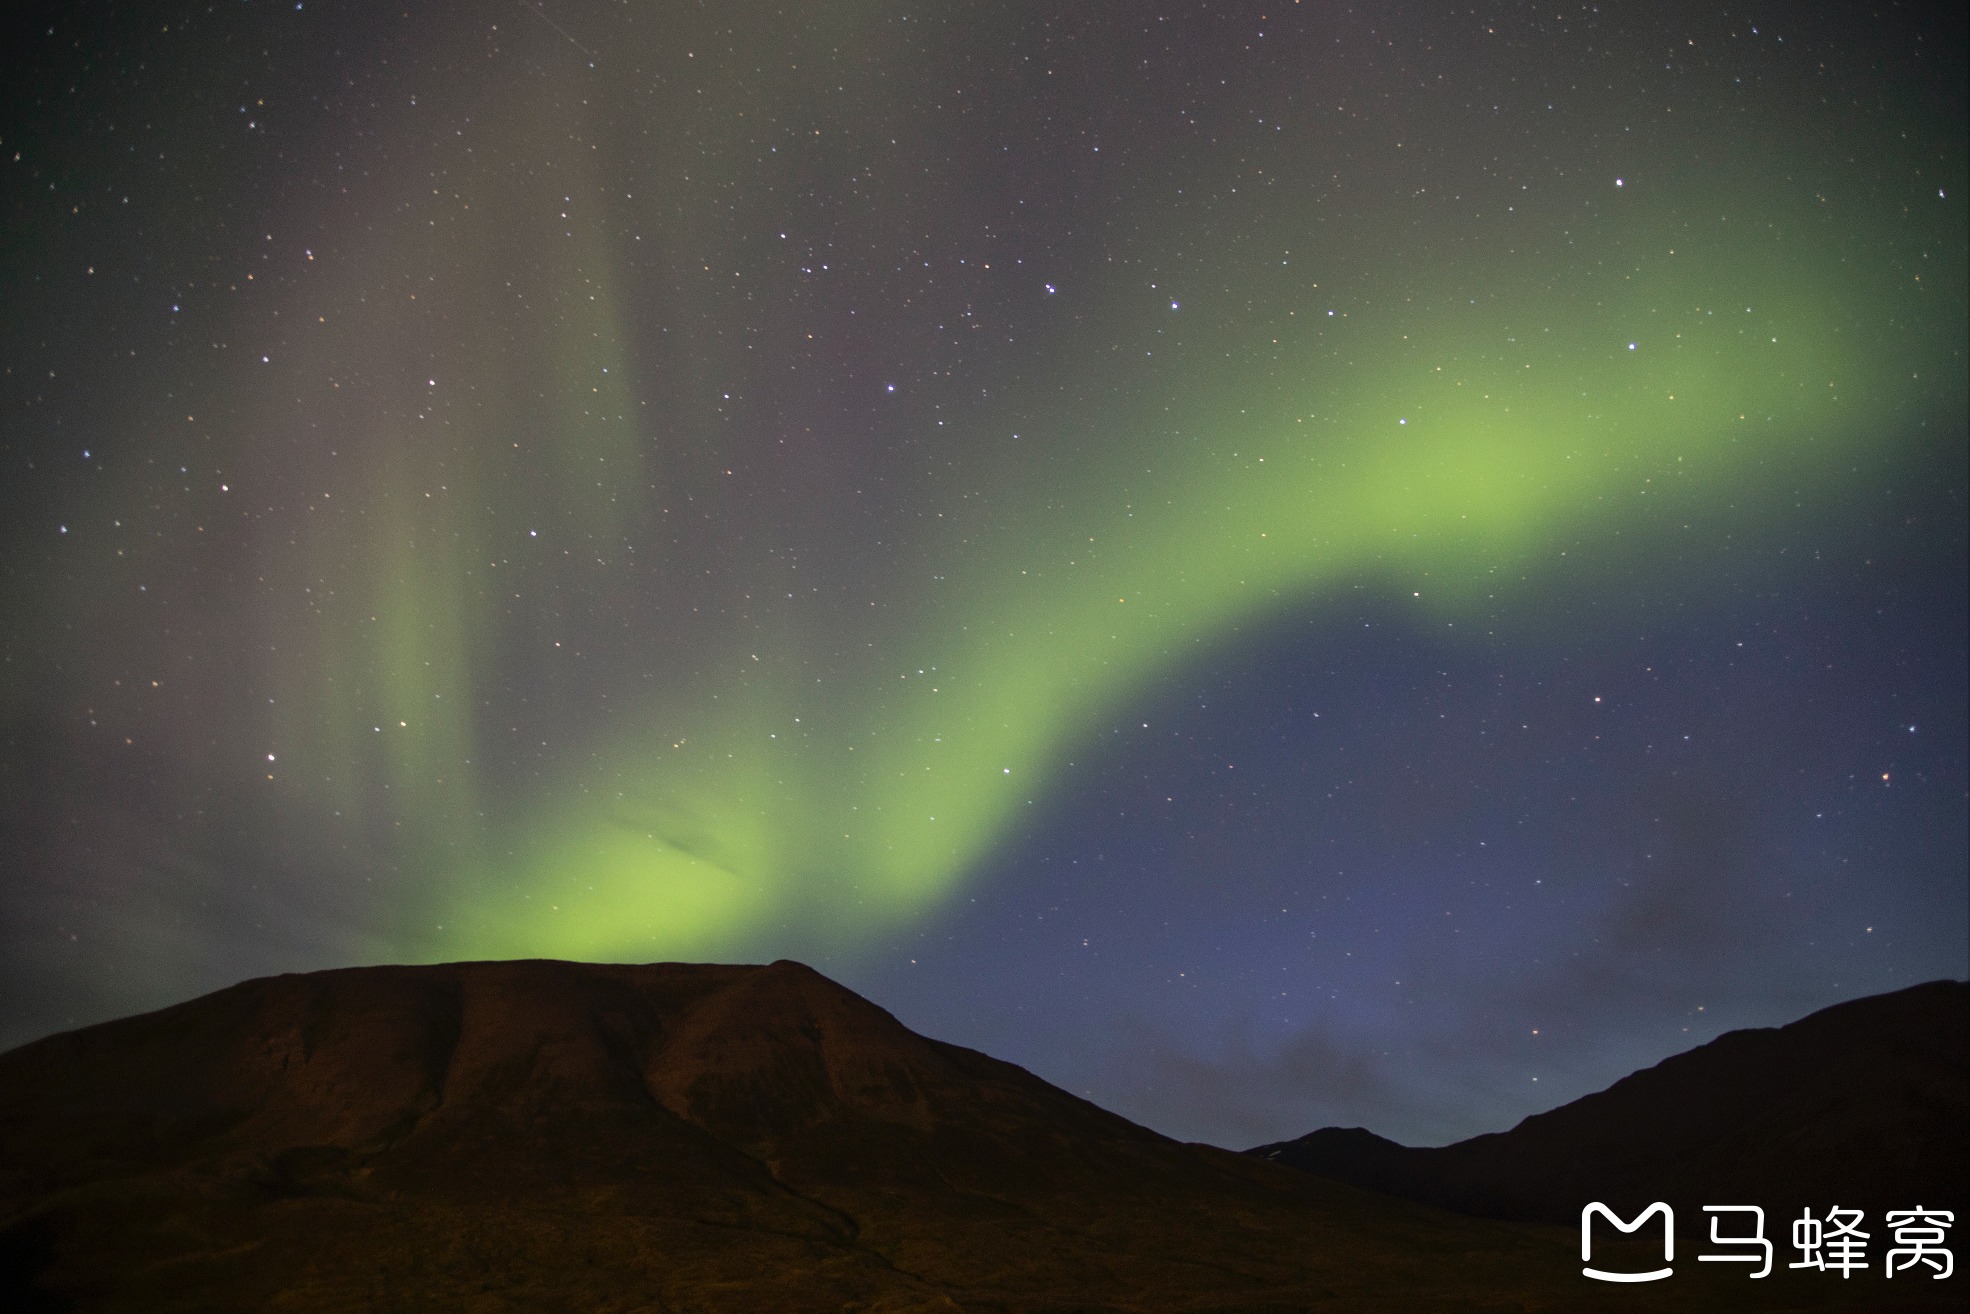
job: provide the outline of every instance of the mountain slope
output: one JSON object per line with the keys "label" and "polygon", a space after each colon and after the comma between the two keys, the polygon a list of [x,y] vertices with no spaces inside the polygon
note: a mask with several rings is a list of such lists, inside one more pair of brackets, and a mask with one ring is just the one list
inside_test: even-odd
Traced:
{"label": "mountain slope", "polygon": [[1939,981],[1829,1007],[1782,1028],[1736,1031],[1621,1080],[1606,1090],[1524,1120],[1513,1129],[1438,1148],[1407,1148],[1358,1128],[1331,1128],[1248,1152],[1278,1163],[1398,1196],[1488,1217],[1569,1222],[1593,1199],[1633,1209],[1658,1199],[1671,1201],[1684,1221],[1700,1220],[1702,1204],[1755,1203],[1795,1218],[1807,1204],[1822,1214],[1829,1205],[1864,1207],[1879,1222],[1883,1210],[1918,1205],[1961,1209],[1970,1188],[1970,983]]}
{"label": "mountain slope", "polygon": [[801,966],[611,966],[535,961],[353,969],[251,981],[163,1011],[48,1038],[0,1056],[0,1306],[10,1310],[934,1311],[1576,1309],[1793,1308],[1776,1283],[1752,1292],[1696,1270],[1660,1293],[1604,1292],[1579,1277],[1573,1232],[1462,1218],[1206,1147],[1180,1145],[1072,1097],[1010,1064],[913,1034],[883,1010]]}

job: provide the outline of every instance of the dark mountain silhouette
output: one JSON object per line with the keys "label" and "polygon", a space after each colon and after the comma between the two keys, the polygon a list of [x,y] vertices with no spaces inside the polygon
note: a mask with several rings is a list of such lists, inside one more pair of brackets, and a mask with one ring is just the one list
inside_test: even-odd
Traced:
{"label": "dark mountain silhouette", "polygon": [[1679,1225],[1702,1227],[1702,1204],[1757,1203],[1793,1219],[1809,1204],[1819,1215],[1832,1205],[1864,1208],[1878,1224],[1888,1209],[1949,1207],[1966,1228],[1963,1207],[1970,1190],[1970,983],[1940,981],[1840,1004],[1779,1028],[1734,1031],[1506,1131],[1436,1148],[1408,1148],[1359,1128],[1326,1128],[1249,1154],[1388,1194],[1486,1217],[1567,1223],[1594,1199],[1632,1209],[1662,1199],[1677,1208]]}
{"label": "dark mountain silhouette", "polygon": [[[1780,1284],[1731,1283],[1696,1266],[1655,1292],[1606,1291],[1578,1276],[1576,1231],[1469,1219],[1149,1132],[988,1056],[914,1035],[884,1011],[801,966],[609,966],[535,961],[353,969],[251,981],[169,1009],[47,1038],[0,1056],[0,1309],[13,1310],[934,1311],[1793,1309]],[[1937,1298],[1908,1283],[1909,1308]]]}

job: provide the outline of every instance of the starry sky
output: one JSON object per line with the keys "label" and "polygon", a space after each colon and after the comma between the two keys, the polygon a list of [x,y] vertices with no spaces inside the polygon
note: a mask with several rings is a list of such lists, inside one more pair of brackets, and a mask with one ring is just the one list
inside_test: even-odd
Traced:
{"label": "starry sky", "polygon": [[198,0],[49,5],[9,14],[0,95],[0,1045],[182,999],[252,975],[366,963],[501,957],[809,961],[928,1034],[986,1050],[1168,1134],[1240,1147],[1338,1122],[1425,1144],[1496,1130],[1736,1026],[1781,1024],[1828,1003],[1970,970],[1966,650],[1966,132],[1962,17],[1915,4],[1010,3]]}

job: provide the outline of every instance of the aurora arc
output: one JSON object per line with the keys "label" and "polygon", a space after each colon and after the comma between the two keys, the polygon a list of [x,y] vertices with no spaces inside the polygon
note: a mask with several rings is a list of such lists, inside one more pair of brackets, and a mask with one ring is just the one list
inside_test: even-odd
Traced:
{"label": "aurora arc", "polygon": [[[786,34],[799,75],[770,91],[745,80],[756,51],[684,68],[681,38],[648,41],[675,80],[658,134],[627,109],[658,93],[619,53],[578,83],[543,76],[529,99],[474,74],[415,113],[458,126],[308,216],[336,245],[292,251],[288,285],[237,314],[294,325],[265,353],[163,403],[129,401],[124,428],[211,443],[216,475],[186,492],[187,517],[244,526],[193,548],[192,573],[238,586],[209,588],[185,634],[238,635],[237,654],[156,653],[191,693],[176,766],[187,778],[231,782],[237,745],[258,744],[278,831],[348,851],[329,868],[390,875],[359,956],[647,958],[742,955],[793,928],[839,948],[936,909],[1041,805],[1065,763],[1134,695],[1269,619],[1370,592],[1448,637],[1510,643],[1554,576],[1652,546],[1699,591],[1704,553],[1802,500],[1837,503],[1848,472],[1904,459],[1892,446],[1926,422],[1962,424],[1962,233],[1854,185],[1830,198],[1802,179],[1840,175],[1852,148],[1708,110],[1625,150],[1625,173],[1586,116],[1538,170],[1464,168],[1457,117],[1376,142],[1377,124],[1183,147],[1110,185],[1064,154],[1036,174],[1034,226],[1068,233],[1121,188],[1131,226],[1053,255],[949,274],[1002,327],[962,406],[918,407],[873,372],[936,345],[919,339],[945,311],[824,300],[818,251],[866,271],[961,246],[960,197],[980,186],[922,123],[897,30]],[[62,595],[52,573],[21,614],[111,618],[121,563]],[[890,71],[840,116],[824,51],[847,50]],[[75,542],[105,537],[112,506],[153,499],[139,463]],[[719,78],[748,123],[692,96],[685,76]],[[799,185],[860,209],[844,219],[785,200]],[[1470,211],[1444,220],[1417,198],[1460,188]],[[1039,103],[1038,67],[1005,101]],[[1356,100],[1388,73],[1349,73]]]}
{"label": "aurora arc", "polygon": [[[1083,469],[1056,495],[996,509],[996,524],[954,527],[920,569],[944,576],[902,635],[873,635],[856,656],[816,671],[803,636],[780,629],[728,663],[728,677],[650,699],[515,827],[510,858],[458,878],[458,902],[443,915],[475,954],[604,957],[685,954],[742,942],[756,925],[803,921],[845,941],[918,914],[954,892],[1096,722],[1135,689],[1240,625],[1366,579],[1453,626],[1505,607],[1566,543],[1642,532],[1666,503],[1681,519],[1726,517],[1750,529],[1769,499],[1826,494],[1825,477],[1898,422],[1896,380],[1941,364],[1916,325],[1871,332],[1870,271],[1797,235],[1739,238],[1747,211],[1740,198],[1711,232],[1640,220],[1607,248],[1649,254],[1620,264],[1584,261],[1537,292],[1439,299],[1426,314],[1348,313],[1357,358],[1341,362],[1317,334],[1258,377],[1178,394],[1191,419],[1132,449],[1138,469]],[[1150,429],[1148,416],[1131,413],[1110,423]]]}

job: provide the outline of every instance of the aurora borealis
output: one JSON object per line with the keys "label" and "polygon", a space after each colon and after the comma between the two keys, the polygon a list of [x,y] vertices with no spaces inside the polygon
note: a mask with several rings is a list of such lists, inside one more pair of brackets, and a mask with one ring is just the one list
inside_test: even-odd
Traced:
{"label": "aurora borealis", "polygon": [[53,6],[13,29],[4,133],[6,352],[0,387],[0,702],[9,864],[0,910],[8,1043],[262,973],[362,962],[537,956],[610,960],[803,958],[938,1037],[987,1049],[1162,1131],[1236,1145],[1344,1121],[1423,1140],[1493,1129],[1736,1025],[1773,1025],[1840,998],[1966,972],[1964,55],[1961,25],[1923,7],[1619,5],[723,5],[719,4]]}

